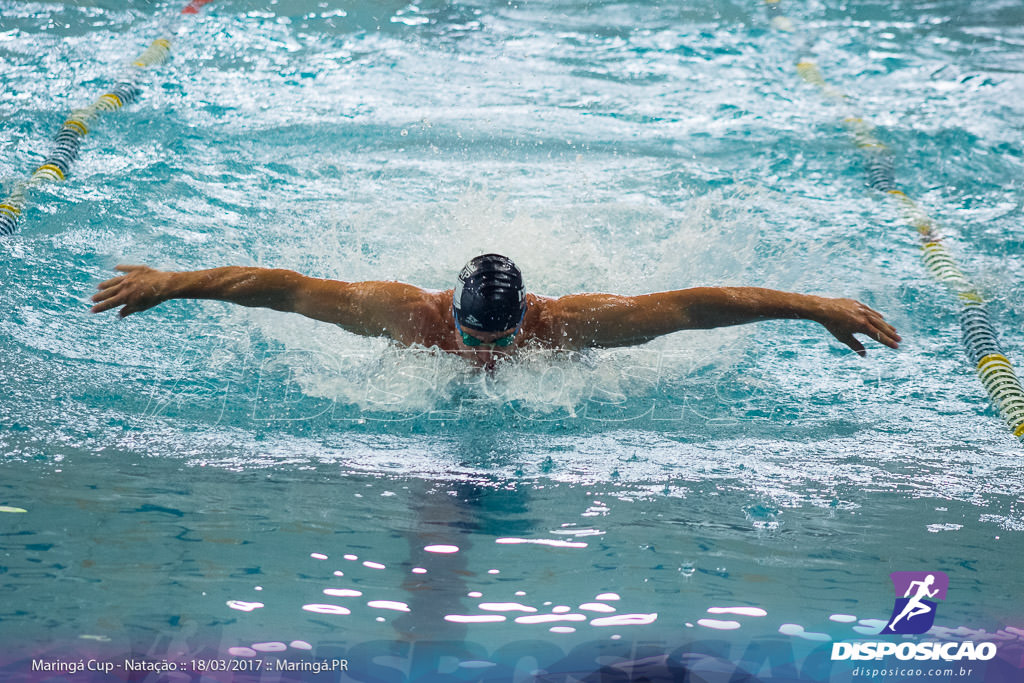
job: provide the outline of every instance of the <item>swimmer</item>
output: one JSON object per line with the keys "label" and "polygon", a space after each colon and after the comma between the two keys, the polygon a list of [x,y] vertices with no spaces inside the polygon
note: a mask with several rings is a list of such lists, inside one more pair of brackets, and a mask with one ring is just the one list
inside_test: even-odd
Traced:
{"label": "swimmer", "polygon": [[312,278],[290,270],[232,266],[188,272],[165,272],[141,265],[118,265],[122,274],[99,284],[91,312],[98,313],[119,307],[122,318],[173,299],[209,299],[300,314],[313,319],[335,324],[358,335],[387,337],[405,346],[419,345],[465,356],[479,364],[492,366],[497,359],[524,347],[574,350],[639,345],[663,335],[687,329],[707,329],[773,319],[803,319],[815,321],[862,357],[867,351],[854,334],[862,334],[895,350],[901,338],[879,313],[854,299],[822,297],[755,287],[698,287],[632,296],[594,293],[549,297],[526,292],[519,268],[508,257],[487,253],[470,260],[459,274],[454,289],[438,291],[392,281],[351,282]]}

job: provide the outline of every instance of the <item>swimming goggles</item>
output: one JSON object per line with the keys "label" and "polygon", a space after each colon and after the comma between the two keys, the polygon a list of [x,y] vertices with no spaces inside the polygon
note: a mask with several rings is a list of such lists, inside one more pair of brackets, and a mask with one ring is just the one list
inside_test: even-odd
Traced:
{"label": "swimming goggles", "polygon": [[483,344],[504,347],[508,346],[512,344],[522,325],[523,320],[525,316],[526,307],[524,305],[520,319],[512,333],[503,337],[494,340],[490,342],[485,342],[476,337],[469,334],[462,329],[453,305],[453,317],[457,331],[460,333],[463,342],[466,346],[473,347],[479,346]]}

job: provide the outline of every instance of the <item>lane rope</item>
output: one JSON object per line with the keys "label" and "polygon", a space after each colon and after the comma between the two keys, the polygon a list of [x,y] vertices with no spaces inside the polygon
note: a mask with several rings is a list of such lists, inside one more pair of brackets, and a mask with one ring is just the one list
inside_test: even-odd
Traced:
{"label": "lane rope", "polygon": [[[848,112],[841,121],[851,136],[853,143],[862,153],[868,186],[895,203],[899,215],[904,222],[917,230],[921,243],[923,264],[928,273],[955,294],[962,308],[959,315],[963,347],[993,405],[1016,437],[1024,441],[1024,389],[1012,365],[1002,350],[983,297],[960,268],[951,252],[943,243],[935,222],[897,185],[894,172],[894,156],[887,146],[873,135],[873,126],[861,117]],[[801,59],[796,65],[797,74],[806,82],[816,86],[822,96],[849,112],[849,99],[844,93],[827,82],[816,63],[808,59]],[[796,29],[792,20],[782,14],[779,0],[765,0],[772,26],[783,32],[794,33]]]}
{"label": "lane rope", "polygon": [[[36,168],[26,180],[18,181],[8,197],[0,203],[0,237],[13,234],[28,204],[31,189],[43,184],[62,181],[69,175],[72,165],[79,156],[84,140],[101,114],[113,112],[134,102],[143,93],[139,83],[143,70],[162,63],[170,56],[171,40],[165,37],[154,40],[145,50],[129,63],[126,69],[111,88],[86,107],[72,111],[55,136],[52,148],[41,165]],[[202,6],[209,4],[213,0],[192,0],[179,14],[196,14]],[[173,27],[169,26],[163,29],[168,34],[173,33]]]}

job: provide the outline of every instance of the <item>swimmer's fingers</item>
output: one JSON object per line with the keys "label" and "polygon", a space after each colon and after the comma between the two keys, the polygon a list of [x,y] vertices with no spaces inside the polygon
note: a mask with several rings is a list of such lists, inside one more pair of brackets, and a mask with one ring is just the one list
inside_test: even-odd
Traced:
{"label": "swimmer's fingers", "polygon": [[99,291],[91,297],[91,300],[97,303],[90,309],[92,313],[100,313],[124,304],[131,293],[128,284],[124,281],[123,276],[121,277],[112,279],[98,285]]}
{"label": "swimmer's fingers", "polygon": [[124,282],[130,277],[131,273],[139,271],[153,271],[153,269],[142,265],[136,265],[118,264],[114,269],[126,273],[123,275],[119,275],[98,284],[97,288],[102,290]]}
{"label": "swimmer's fingers", "polygon": [[876,330],[868,335],[880,343],[893,349],[898,349],[901,338],[893,329],[891,332],[876,326]]}
{"label": "swimmer's fingers", "polygon": [[124,303],[115,300],[111,300],[106,302],[94,305],[90,308],[90,312],[95,313],[101,313],[121,305]]}
{"label": "swimmer's fingers", "polygon": [[111,287],[123,281],[125,276],[121,275],[107,280],[102,282],[97,285],[97,289],[103,290]]}
{"label": "swimmer's fingers", "polygon": [[116,295],[122,291],[121,283],[116,283],[114,284],[105,286],[101,285],[98,287],[100,291],[99,291],[91,297],[91,301],[98,302],[104,301]]}
{"label": "swimmer's fingers", "polygon": [[840,333],[838,334],[834,333],[837,339],[851,348],[861,357],[865,357],[867,352],[864,346],[854,337],[852,333],[845,333],[847,334]]}
{"label": "swimmer's fingers", "polygon": [[[837,332],[833,332],[834,336],[853,350],[861,357],[866,357],[867,353],[866,349],[862,343],[851,333]],[[898,342],[881,332],[877,331],[858,331],[885,345],[894,349],[898,349]]]}
{"label": "swimmer's fingers", "polygon": [[123,306],[119,314],[122,318],[137,312],[146,310],[162,302],[165,298],[162,294],[161,282],[166,275],[147,266],[119,264],[116,269],[125,273],[101,283],[97,286],[99,290],[91,299],[97,303],[91,309],[95,314]]}
{"label": "swimmer's fingers", "polygon": [[902,340],[893,326],[888,323],[880,313],[869,307],[864,306],[871,321],[883,332],[897,341]]}
{"label": "swimmer's fingers", "polygon": [[127,303],[120,298],[115,298],[92,307],[91,311],[95,313],[103,312],[117,307],[122,306],[121,310],[118,313],[118,317],[123,318],[134,313],[141,312],[153,307],[156,304],[150,303],[140,303],[136,301]]}
{"label": "swimmer's fingers", "polygon": [[830,333],[861,356],[866,356],[866,350],[862,343],[854,337],[854,333],[866,335],[884,345],[894,349],[898,348],[901,338],[894,328],[884,320],[880,313],[863,304],[852,299],[834,299],[829,302],[830,306],[824,320],[820,320]]}
{"label": "swimmer's fingers", "polygon": [[[862,357],[867,355],[867,351],[857,338],[853,336],[852,332],[831,331],[836,338],[857,352],[857,355]],[[872,339],[891,348],[899,348],[898,334],[896,339],[892,338],[887,333],[877,330],[857,330],[861,334],[866,335]]]}
{"label": "swimmer's fingers", "polygon": [[[129,276],[132,271],[148,268],[144,266],[137,266],[120,264],[114,268],[127,274],[119,275],[99,283],[97,287],[101,294],[108,290],[126,282]],[[99,300],[96,295],[93,298],[94,302]]]}
{"label": "swimmer's fingers", "polygon": [[122,318],[132,314],[148,310],[158,305],[162,301],[158,299],[148,298],[136,298],[136,299],[123,307],[118,315]]}
{"label": "swimmer's fingers", "polygon": [[126,303],[125,299],[127,298],[123,292],[117,292],[103,299],[103,300],[91,307],[90,311],[93,313],[100,313],[123,305]]}
{"label": "swimmer's fingers", "polygon": [[893,326],[887,323],[880,314],[868,308],[869,312],[868,317],[868,328],[863,332],[877,341],[891,348],[896,349],[899,347],[899,343],[902,339]]}

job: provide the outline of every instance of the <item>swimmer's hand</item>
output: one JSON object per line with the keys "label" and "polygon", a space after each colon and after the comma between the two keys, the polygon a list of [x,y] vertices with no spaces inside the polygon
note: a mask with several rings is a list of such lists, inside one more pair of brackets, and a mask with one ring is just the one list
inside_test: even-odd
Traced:
{"label": "swimmer's hand", "polygon": [[116,269],[124,274],[97,284],[98,292],[92,297],[92,301],[97,303],[89,310],[94,313],[99,313],[121,306],[119,313],[120,318],[154,307],[170,298],[170,281],[175,273],[159,271],[144,265],[117,265]]}
{"label": "swimmer's hand", "polygon": [[881,314],[862,303],[852,299],[841,298],[833,299],[824,298],[820,300],[819,309],[810,318],[820,323],[841,342],[847,345],[862,357],[866,355],[865,347],[853,335],[857,333],[866,335],[884,345],[894,349],[898,348],[901,337],[892,326],[885,321]]}

